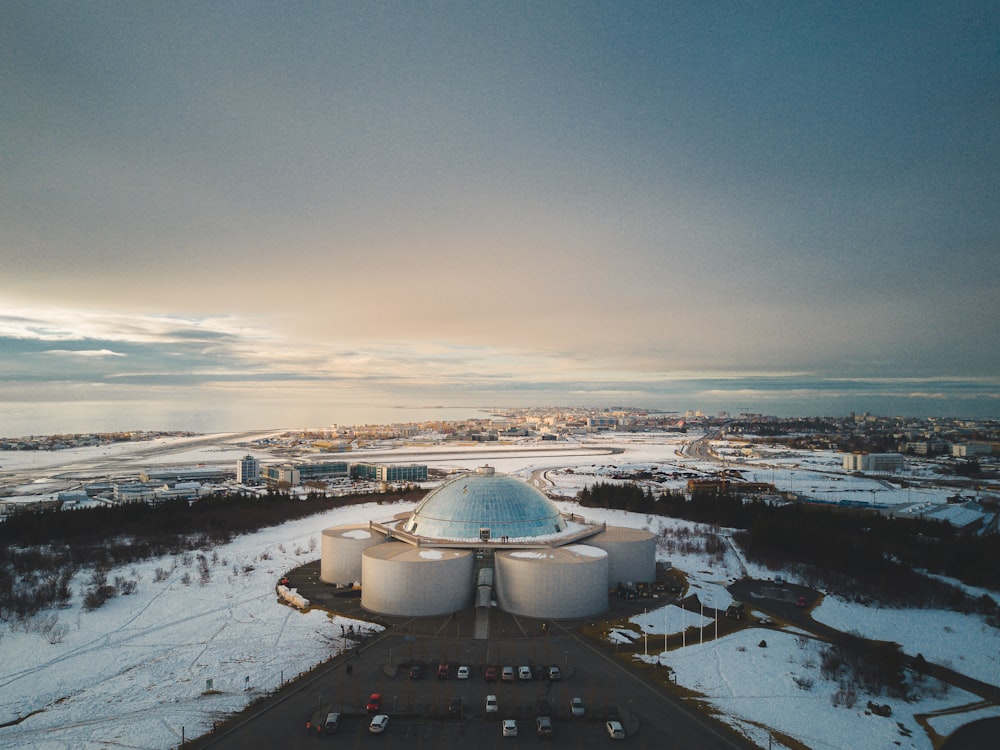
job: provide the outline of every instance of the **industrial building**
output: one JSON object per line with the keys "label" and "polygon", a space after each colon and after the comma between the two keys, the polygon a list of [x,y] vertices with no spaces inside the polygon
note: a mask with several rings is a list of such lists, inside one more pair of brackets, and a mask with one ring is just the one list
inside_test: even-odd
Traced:
{"label": "industrial building", "polygon": [[623,582],[652,582],[655,578],[655,536],[648,531],[589,523],[577,516],[563,513],[541,492],[518,478],[496,473],[492,467],[486,466],[448,481],[429,493],[413,512],[363,525],[332,527],[322,531],[320,580],[342,586],[361,584],[361,607],[376,613],[398,616],[426,616],[448,614],[474,605],[487,617],[492,604],[514,614],[547,619],[568,619],[599,614],[607,609],[609,590]]}

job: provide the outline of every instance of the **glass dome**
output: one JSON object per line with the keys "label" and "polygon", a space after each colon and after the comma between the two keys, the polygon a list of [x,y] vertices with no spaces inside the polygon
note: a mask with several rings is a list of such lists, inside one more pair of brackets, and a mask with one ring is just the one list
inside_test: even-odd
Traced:
{"label": "glass dome", "polygon": [[402,527],[404,531],[424,537],[467,541],[481,539],[486,533],[493,542],[506,537],[512,540],[552,535],[564,531],[567,525],[557,507],[542,493],[521,480],[507,475],[496,474],[492,467],[486,466],[451,480],[432,491],[417,507]]}

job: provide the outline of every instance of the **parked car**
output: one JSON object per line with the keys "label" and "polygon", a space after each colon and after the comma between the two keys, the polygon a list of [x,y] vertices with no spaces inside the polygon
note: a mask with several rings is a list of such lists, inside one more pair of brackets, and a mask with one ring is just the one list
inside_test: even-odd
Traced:
{"label": "parked car", "polygon": [[531,680],[533,675],[530,666],[520,666],[518,669],[518,676],[520,680]]}
{"label": "parked car", "polygon": [[511,666],[504,666],[501,670],[501,679],[504,681],[510,681],[514,680],[514,668]]}
{"label": "parked car", "polygon": [[452,697],[449,704],[448,711],[450,714],[457,715],[462,715],[462,697]]}
{"label": "parked car", "polygon": [[409,679],[417,679],[421,678],[423,673],[422,666],[418,664],[415,664],[410,666],[409,673]]}
{"label": "parked car", "polygon": [[438,679],[448,679],[450,670],[449,669],[449,665],[445,663],[442,663],[438,665],[436,674]]}
{"label": "parked car", "polygon": [[486,696],[485,703],[485,709],[486,713],[498,713],[498,704],[496,695],[491,694]]}
{"label": "parked car", "polygon": [[517,737],[517,724],[515,719],[504,719],[502,723],[502,736],[507,737]]}
{"label": "parked car", "polygon": [[373,717],[369,726],[370,733],[377,734],[383,733],[387,727],[390,718],[384,714],[380,714]]}
{"label": "parked car", "polygon": [[497,680],[498,676],[498,669],[494,666],[488,666],[485,670],[484,679],[488,682],[493,682]]}
{"label": "parked car", "polygon": [[377,713],[381,710],[382,702],[382,697],[380,693],[372,693],[370,696],[366,705],[366,711],[373,714]]}
{"label": "parked car", "polygon": [[581,717],[585,715],[585,707],[582,698],[578,697],[573,697],[570,702],[571,708],[571,715],[574,717]]}
{"label": "parked car", "polygon": [[551,706],[547,698],[543,697],[539,697],[536,701],[535,712],[536,716],[549,716],[551,713]]}
{"label": "parked car", "polygon": [[807,602],[805,596],[799,596],[796,602],[796,607],[803,608],[807,607]]}
{"label": "parked car", "polygon": [[554,681],[561,680],[561,671],[559,667],[555,665],[549,666],[548,675],[548,679]]}
{"label": "parked car", "polygon": [[329,734],[335,733],[339,730],[340,718],[340,713],[332,712],[327,715],[324,725],[324,731]]}
{"label": "parked car", "polygon": [[625,732],[622,725],[619,721],[611,720],[606,722],[606,730],[608,734],[612,739],[619,740],[625,739]]}
{"label": "parked car", "polygon": [[456,675],[457,679],[469,679],[470,673],[470,669],[467,665],[459,666]]}
{"label": "parked car", "polygon": [[552,724],[550,718],[547,716],[540,716],[536,718],[536,735],[541,738],[550,738],[552,735]]}

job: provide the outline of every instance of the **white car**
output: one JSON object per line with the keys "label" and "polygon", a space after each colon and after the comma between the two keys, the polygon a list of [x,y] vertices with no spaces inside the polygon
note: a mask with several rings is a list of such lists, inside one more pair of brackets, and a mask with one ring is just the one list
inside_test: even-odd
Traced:
{"label": "white car", "polygon": [[494,713],[498,712],[497,695],[490,695],[486,696],[485,703],[485,709],[486,713]]}
{"label": "white car", "polygon": [[573,697],[571,700],[571,715],[574,717],[581,717],[585,715],[585,707],[582,698],[578,697]]}
{"label": "white car", "polygon": [[505,719],[502,723],[502,736],[507,737],[517,737],[517,724],[515,719]]}
{"label": "white car", "polygon": [[372,733],[383,733],[387,727],[390,718],[384,714],[379,714],[373,717],[369,726],[369,731]]}
{"label": "white car", "polygon": [[501,681],[510,681],[514,679],[514,670],[512,666],[503,666],[501,670]]}
{"label": "white car", "polygon": [[470,667],[463,665],[458,668],[456,675],[457,679],[469,679],[470,675]]}
{"label": "white car", "polygon": [[609,735],[612,739],[619,740],[625,739],[625,732],[621,723],[614,720],[606,721],[606,729]]}
{"label": "white car", "polygon": [[518,669],[518,675],[520,680],[531,680],[533,675],[530,666],[519,666]]}

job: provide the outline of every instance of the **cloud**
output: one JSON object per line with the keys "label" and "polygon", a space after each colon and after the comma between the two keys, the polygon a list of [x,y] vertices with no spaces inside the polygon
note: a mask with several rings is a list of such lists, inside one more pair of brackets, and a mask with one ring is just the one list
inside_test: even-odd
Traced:
{"label": "cloud", "polygon": [[113,351],[108,349],[88,350],[53,349],[42,352],[45,354],[61,356],[84,357],[126,357],[127,355],[123,353]]}

